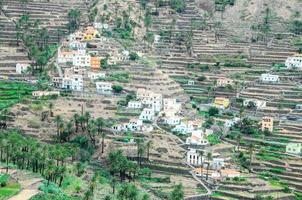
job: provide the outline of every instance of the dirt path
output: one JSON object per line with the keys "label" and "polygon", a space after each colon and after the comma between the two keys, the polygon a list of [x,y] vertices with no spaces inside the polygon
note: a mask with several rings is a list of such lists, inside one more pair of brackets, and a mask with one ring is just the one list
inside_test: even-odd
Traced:
{"label": "dirt path", "polygon": [[[29,172],[25,171],[21,171],[13,169],[9,169],[8,172],[9,175],[19,183],[20,183],[21,187],[21,188],[20,192],[16,195],[8,199],[11,200],[28,200],[34,196],[38,193],[39,193],[39,189],[38,188],[41,183],[43,180],[43,179],[35,177],[32,177],[32,176]],[[5,173],[6,173],[6,169],[0,169],[0,172]]]}
{"label": "dirt path", "polygon": [[32,197],[39,193],[39,192],[38,188],[40,184],[43,180],[40,178],[30,178],[32,179],[24,180],[20,180],[19,182],[21,185],[21,191],[16,195],[10,198],[9,200],[28,200]]}

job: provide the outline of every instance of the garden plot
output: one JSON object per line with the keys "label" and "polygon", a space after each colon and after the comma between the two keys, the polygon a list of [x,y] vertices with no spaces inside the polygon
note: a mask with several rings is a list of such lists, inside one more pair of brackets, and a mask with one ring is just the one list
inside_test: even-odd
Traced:
{"label": "garden plot", "polygon": [[21,101],[25,98],[31,96],[33,91],[36,90],[36,87],[22,82],[13,82],[9,81],[9,82],[4,81],[0,81],[0,110],[10,107],[15,104]]}

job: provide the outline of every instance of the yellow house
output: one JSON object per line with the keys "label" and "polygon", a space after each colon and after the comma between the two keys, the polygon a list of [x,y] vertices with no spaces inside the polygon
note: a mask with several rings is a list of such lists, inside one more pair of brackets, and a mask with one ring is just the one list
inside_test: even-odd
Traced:
{"label": "yellow house", "polygon": [[229,99],[221,97],[216,97],[214,101],[214,106],[219,108],[223,108],[224,109],[229,107],[230,103]]}
{"label": "yellow house", "polygon": [[98,33],[98,31],[93,27],[89,26],[85,28],[84,35],[84,40],[91,40],[96,37],[96,36]]}
{"label": "yellow house", "polygon": [[93,39],[93,36],[91,35],[86,35],[85,33],[84,40],[88,40],[89,41]]}

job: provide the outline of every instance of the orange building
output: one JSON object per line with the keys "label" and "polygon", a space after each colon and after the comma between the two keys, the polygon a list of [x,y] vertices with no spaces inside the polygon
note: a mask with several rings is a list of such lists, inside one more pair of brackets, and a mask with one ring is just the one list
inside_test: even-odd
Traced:
{"label": "orange building", "polygon": [[98,57],[91,57],[91,63],[90,61],[91,65],[91,69],[94,70],[99,70],[100,68],[100,64],[101,66],[100,61],[102,60]]}

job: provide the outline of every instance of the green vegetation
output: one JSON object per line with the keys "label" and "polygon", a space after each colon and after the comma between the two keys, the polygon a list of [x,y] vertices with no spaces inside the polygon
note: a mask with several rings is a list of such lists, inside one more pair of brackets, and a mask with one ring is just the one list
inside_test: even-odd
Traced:
{"label": "green vegetation", "polygon": [[219,109],[215,107],[210,107],[208,111],[208,115],[211,116],[215,116],[219,114]]}
{"label": "green vegetation", "polygon": [[9,198],[10,197],[15,195],[19,192],[21,188],[20,184],[16,183],[9,183],[5,186],[4,187],[0,187],[0,200],[4,200]]}
{"label": "green vegetation", "polygon": [[171,0],[170,3],[170,7],[177,12],[180,13],[184,12],[184,11],[186,7],[186,5],[185,0]]}
{"label": "green vegetation", "polygon": [[[37,71],[42,72],[44,67],[47,63],[50,58],[53,57],[57,49],[57,45],[50,45],[49,42],[50,38],[48,30],[40,27],[40,21],[38,20],[31,22],[30,16],[27,14],[23,14],[16,22],[16,31],[17,44],[18,46],[21,39],[28,50],[28,58],[34,60],[34,64],[31,69],[33,74]],[[60,39],[58,35],[58,43]]]}
{"label": "green vegetation", "polygon": [[19,102],[24,98],[31,96],[33,91],[36,90],[36,87],[29,84],[23,82],[1,81],[0,82],[0,110],[7,108]]}
{"label": "green vegetation", "polygon": [[121,93],[123,91],[123,87],[119,85],[113,85],[112,88],[115,93]]}
{"label": "green vegetation", "polygon": [[218,11],[224,11],[226,6],[229,5],[233,6],[235,2],[235,0],[215,0],[215,10]]}
{"label": "green vegetation", "polygon": [[115,73],[111,73],[104,78],[100,78],[100,80],[111,81],[111,82],[114,81],[123,83],[127,83],[131,80],[130,79],[129,73],[125,72],[113,72]]}
{"label": "green vegetation", "polygon": [[221,139],[220,138],[222,135],[222,133],[214,133],[212,134],[207,136],[207,139],[211,145],[215,145],[221,143]]}
{"label": "green vegetation", "polygon": [[75,30],[79,28],[80,24],[80,22],[81,12],[79,10],[75,9],[71,9],[68,13],[68,22],[67,27],[70,33],[75,31]]}

